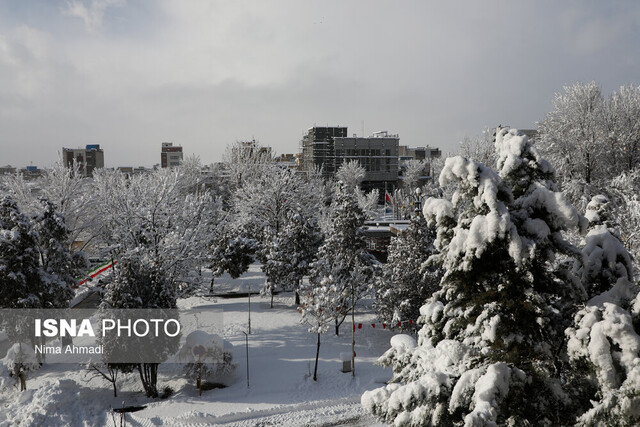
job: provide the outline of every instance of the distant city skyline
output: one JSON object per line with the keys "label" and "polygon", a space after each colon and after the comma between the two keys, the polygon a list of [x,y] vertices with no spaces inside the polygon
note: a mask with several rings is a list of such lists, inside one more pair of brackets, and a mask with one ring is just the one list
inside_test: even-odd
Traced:
{"label": "distant city skyline", "polygon": [[429,2],[410,0],[399,3],[375,0],[309,2],[296,0],[259,1],[87,0],[0,1],[0,126],[1,166],[9,164],[18,168],[31,164],[46,168],[57,161],[62,149],[97,144],[104,150],[105,167],[158,165],[161,143],[169,141],[184,148],[184,156],[197,155],[204,164],[220,161],[228,144],[254,138],[279,154],[297,152],[303,135],[312,126],[348,126],[348,134],[368,135],[383,130],[399,134],[401,145],[440,147],[444,155],[457,149],[459,142],[499,123],[530,130],[553,108],[553,97],[567,83],[597,81],[606,95],[624,85],[640,85],[640,3],[584,1],[495,1]]}

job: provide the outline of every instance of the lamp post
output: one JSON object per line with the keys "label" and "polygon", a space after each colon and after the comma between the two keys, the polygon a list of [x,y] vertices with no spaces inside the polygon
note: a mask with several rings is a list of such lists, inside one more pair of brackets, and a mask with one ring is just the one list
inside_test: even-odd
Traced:
{"label": "lamp post", "polygon": [[250,313],[251,315],[250,304],[250,298],[251,288],[249,285],[248,296],[248,334],[251,334],[251,320]]}
{"label": "lamp post", "polygon": [[246,346],[246,358],[247,378],[247,385],[248,389],[250,387],[249,378],[249,352],[248,335],[246,332],[242,331],[245,336]]}
{"label": "lamp post", "polygon": [[419,215],[420,214],[421,206],[421,190],[418,186],[415,190],[416,201],[415,206],[415,211],[416,215]]}

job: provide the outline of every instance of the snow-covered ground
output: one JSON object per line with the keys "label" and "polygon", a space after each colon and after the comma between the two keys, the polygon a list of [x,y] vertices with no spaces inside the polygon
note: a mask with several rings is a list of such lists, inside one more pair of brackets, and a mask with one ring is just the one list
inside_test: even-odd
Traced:
{"label": "snow-covered ground", "polygon": [[[317,383],[312,378],[316,339],[300,321],[300,315],[295,308],[292,294],[284,293],[275,297],[273,309],[269,308],[269,299],[251,295],[251,334],[249,338],[249,387],[247,387],[247,363],[244,331],[247,332],[248,306],[247,297],[227,299],[203,297],[195,297],[179,301],[183,308],[213,306],[224,309],[224,338],[233,344],[233,354],[237,367],[233,375],[226,380],[228,388],[205,391],[200,397],[196,386],[182,375],[180,369],[170,365],[160,365],[159,389],[170,385],[175,393],[167,399],[149,399],[144,396],[137,373],[121,376],[118,380],[118,397],[114,398],[110,384],[100,378],[91,378],[92,374],[81,367],[55,364],[46,365],[27,380],[27,392],[21,393],[14,388],[5,388],[0,393],[0,425],[83,426],[120,425],[120,414],[110,414],[110,407],[146,405],[144,410],[125,414],[126,425],[139,426],[194,426],[219,424],[244,426],[267,425],[292,426],[375,425],[375,420],[363,412],[359,399],[363,392],[380,386],[391,376],[391,372],[371,363],[388,348],[393,332],[371,327],[376,315],[370,310],[362,309],[355,320],[364,326],[356,331],[356,376],[341,372],[340,353],[351,351],[351,324],[345,320],[338,337],[331,331],[322,335]],[[238,281],[224,276],[215,280],[215,292],[227,292],[257,290],[264,279],[256,265]]]}

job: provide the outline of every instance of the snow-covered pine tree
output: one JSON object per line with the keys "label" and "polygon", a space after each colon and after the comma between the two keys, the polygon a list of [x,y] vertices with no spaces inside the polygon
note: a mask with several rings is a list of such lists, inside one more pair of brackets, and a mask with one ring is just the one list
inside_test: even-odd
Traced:
{"label": "snow-covered pine tree", "polygon": [[40,269],[36,239],[36,235],[33,231],[29,218],[21,212],[14,200],[9,196],[4,196],[0,202],[0,308],[34,308],[40,306],[40,300],[38,296],[40,277]]}
{"label": "snow-covered pine tree", "polygon": [[567,329],[568,351],[574,370],[573,377],[583,381],[575,396],[584,411],[578,420],[579,425],[604,426],[637,425],[640,421],[640,337],[640,300],[634,281],[630,255],[620,240],[618,231],[612,226],[617,222],[609,210],[610,205],[606,197],[598,195],[588,204],[586,217],[590,219],[589,232],[585,238],[581,262],[575,264],[590,298],[585,307],[576,314],[573,327]]}
{"label": "snow-covered pine tree", "polygon": [[381,319],[393,326],[402,321],[413,320],[413,322],[401,323],[401,329],[416,329],[418,325],[415,321],[418,317],[420,308],[426,301],[439,287],[441,273],[436,266],[424,264],[435,251],[433,244],[435,237],[435,227],[429,227],[423,215],[419,213],[411,218],[408,228],[400,235],[392,239],[388,249],[388,259],[383,268],[383,273],[379,280],[374,305]]}
{"label": "snow-covered pine tree", "polygon": [[[402,365],[395,367],[397,383],[363,394],[362,401],[364,406],[383,420],[401,425],[496,425],[565,424],[571,421],[571,413],[563,411],[568,402],[555,364],[558,340],[563,323],[556,324],[559,315],[554,304],[564,292],[552,287],[559,282],[544,264],[553,257],[555,245],[561,245],[559,229],[580,224],[580,217],[570,205],[548,187],[547,169],[523,135],[499,129],[496,144],[500,156],[499,168],[506,181],[482,164],[459,157],[447,159],[440,177],[441,187],[452,183],[457,187],[451,201],[428,199],[424,207],[425,217],[438,226],[435,244],[445,271],[440,288],[420,310],[422,324],[418,344],[410,359],[386,358]],[[523,215],[528,209],[530,221]]]}
{"label": "snow-covered pine tree", "polygon": [[209,260],[209,267],[212,272],[212,279],[210,285],[210,293],[213,293],[213,285],[215,277],[219,277],[226,272],[233,278],[237,278],[246,272],[253,261],[257,248],[257,243],[255,239],[246,236],[247,233],[239,227],[234,227],[234,224],[227,222],[218,225],[217,231],[210,245]]}
{"label": "snow-covered pine tree", "polygon": [[511,189],[514,199],[508,208],[517,231],[517,237],[514,241],[520,249],[519,270],[526,276],[534,290],[545,299],[548,306],[546,316],[556,328],[548,342],[555,350],[556,357],[563,353],[564,343],[563,331],[571,321],[576,305],[585,302],[584,289],[578,277],[571,272],[574,259],[579,257],[578,249],[566,240],[562,233],[566,231],[585,232],[588,223],[587,219],[579,215],[577,211],[557,189],[554,167],[539,154],[528,138],[514,129],[499,128],[496,132],[496,149],[498,156],[497,165],[500,176]]}
{"label": "snow-covered pine tree", "polygon": [[72,286],[75,282],[75,278],[81,274],[86,266],[86,260],[82,252],[72,252],[68,245],[70,232],[65,223],[64,217],[57,210],[57,206],[46,198],[39,199],[43,210],[34,217],[34,230],[36,234],[40,264],[40,304],[42,308],[66,308],[73,295]]}
{"label": "snow-covered pine tree", "polygon": [[329,223],[329,230],[322,245],[319,249],[317,259],[310,272],[309,287],[318,287],[327,278],[331,277],[332,287],[332,295],[336,335],[339,335],[339,327],[349,312],[364,295],[371,290],[377,263],[374,257],[366,251],[366,244],[360,228],[364,223],[365,218],[362,210],[357,204],[352,194],[347,193],[343,188],[338,188],[331,211]]}
{"label": "snow-covered pine tree", "polygon": [[301,208],[296,212],[291,212],[288,217],[288,222],[280,235],[276,237],[271,244],[264,269],[265,273],[272,278],[275,282],[280,283],[285,290],[295,292],[295,302],[296,306],[300,305],[299,291],[303,277],[308,274],[322,241],[322,235],[315,216],[305,216]]}

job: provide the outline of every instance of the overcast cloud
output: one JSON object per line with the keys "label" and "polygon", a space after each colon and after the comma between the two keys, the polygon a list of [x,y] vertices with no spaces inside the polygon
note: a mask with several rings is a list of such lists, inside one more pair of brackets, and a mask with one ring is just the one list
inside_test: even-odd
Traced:
{"label": "overcast cloud", "polygon": [[282,153],[296,152],[301,135],[312,125],[347,125],[350,133],[367,134],[383,129],[400,135],[400,144],[437,146],[451,152],[465,135],[478,135],[484,127],[502,124],[531,129],[552,107],[553,96],[567,83],[596,80],[607,93],[625,84],[640,85],[640,3],[607,1],[399,1],[240,1],[110,0],[0,1],[0,164],[49,166],[57,159],[61,148],[101,143],[107,166],[150,166],[159,162],[161,141],[170,141],[183,146],[186,154],[199,156],[204,163],[219,161],[227,143],[254,138]]}

